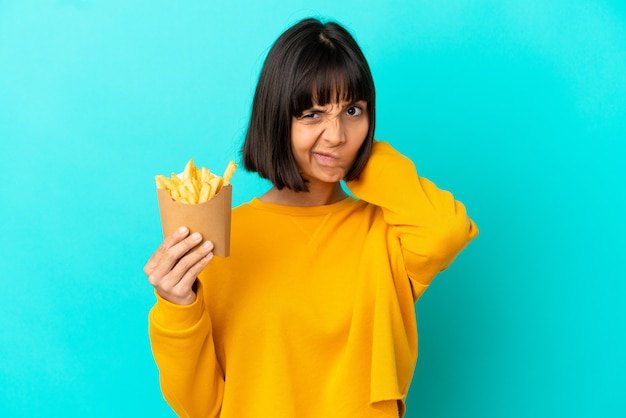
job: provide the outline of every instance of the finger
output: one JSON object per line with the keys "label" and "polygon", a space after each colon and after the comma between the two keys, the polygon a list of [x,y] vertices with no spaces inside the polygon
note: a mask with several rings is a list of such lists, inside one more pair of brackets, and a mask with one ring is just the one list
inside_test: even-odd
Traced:
{"label": "finger", "polygon": [[210,242],[205,242],[203,245],[190,252],[180,259],[176,266],[160,282],[156,283],[155,287],[158,293],[164,298],[174,303],[183,304],[191,303],[195,299],[196,295],[193,289],[193,285],[201,271],[206,267],[213,257],[212,249],[214,245]]}
{"label": "finger", "polygon": [[181,258],[200,243],[202,239],[202,235],[196,232],[181,241],[170,247],[162,254],[149,276],[150,282],[154,284],[167,276],[173,277],[176,284],[180,279],[180,277],[177,278],[170,274],[176,265],[180,262]]}
{"label": "finger", "polygon": [[175,286],[180,283],[183,287],[187,284],[192,284],[195,279],[202,270],[208,264],[205,259],[213,257],[213,244],[210,240],[206,242],[180,259],[172,269],[172,277],[178,277],[178,283],[171,284]]}
{"label": "finger", "polygon": [[180,267],[184,270],[181,280],[174,286],[179,288],[182,290],[188,290],[192,288],[194,283],[199,275],[207,266],[213,258],[213,244],[208,241],[203,244],[204,245],[185,257],[189,259],[184,261],[189,264]]}
{"label": "finger", "polygon": [[146,264],[144,268],[145,274],[149,276],[155,269],[159,263],[161,259],[168,249],[177,244],[186,237],[189,233],[189,229],[183,226],[179,228],[172,234],[164,239],[163,241],[157,249],[152,255]]}

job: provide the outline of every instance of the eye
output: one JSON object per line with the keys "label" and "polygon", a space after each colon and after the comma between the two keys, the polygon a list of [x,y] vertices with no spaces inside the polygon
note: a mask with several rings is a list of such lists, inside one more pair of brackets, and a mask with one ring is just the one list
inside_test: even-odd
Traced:
{"label": "eye", "polygon": [[295,117],[296,119],[301,120],[313,120],[319,117],[318,111],[314,110],[309,110],[304,112],[300,115]]}
{"label": "eye", "polygon": [[346,114],[349,116],[357,116],[361,115],[363,111],[361,107],[359,106],[351,106],[346,110]]}

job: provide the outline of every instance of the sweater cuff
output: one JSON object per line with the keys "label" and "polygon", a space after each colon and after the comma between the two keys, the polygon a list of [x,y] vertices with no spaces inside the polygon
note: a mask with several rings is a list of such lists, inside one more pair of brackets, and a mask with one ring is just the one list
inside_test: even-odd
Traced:
{"label": "sweater cuff", "polygon": [[198,280],[198,287],[196,293],[196,298],[194,302],[188,305],[178,305],[164,299],[155,291],[157,301],[152,310],[152,321],[161,328],[168,329],[172,331],[183,331],[193,327],[201,321],[204,309],[204,304],[202,286]]}

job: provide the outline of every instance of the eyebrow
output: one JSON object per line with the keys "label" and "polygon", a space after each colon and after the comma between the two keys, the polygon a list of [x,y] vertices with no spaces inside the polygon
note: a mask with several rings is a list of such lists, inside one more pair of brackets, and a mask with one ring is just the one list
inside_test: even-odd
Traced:
{"label": "eyebrow", "polygon": [[[355,100],[348,102],[346,102],[345,106],[340,107],[343,109],[346,109],[353,106],[358,105],[367,106],[367,101],[363,99],[358,99],[360,100]],[[314,104],[313,106],[307,109],[304,110],[306,111],[310,111],[314,110],[323,111],[323,109],[321,109],[321,106],[327,106],[325,105]],[[328,105],[331,103],[327,104]]]}

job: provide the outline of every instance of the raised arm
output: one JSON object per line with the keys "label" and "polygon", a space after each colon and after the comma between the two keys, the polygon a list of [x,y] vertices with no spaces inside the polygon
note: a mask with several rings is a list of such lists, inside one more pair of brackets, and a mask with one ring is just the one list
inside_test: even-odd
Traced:
{"label": "raised arm", "polygon": [[372,154],[359,180],[346,183],[350,190],[354,195],[381,208],[385,220],[391,227],[392,232],[400,241],[406,270],[412,282],[414,301],[420,296],[438,272],[447,268],[461,251],[478,233],[477,227],[467,215],[464,205],[455,200],[451,193],[439,189],[429,180],[419,177],[412,161],[398,152],[387,143],[377,141],[374,145]]}

